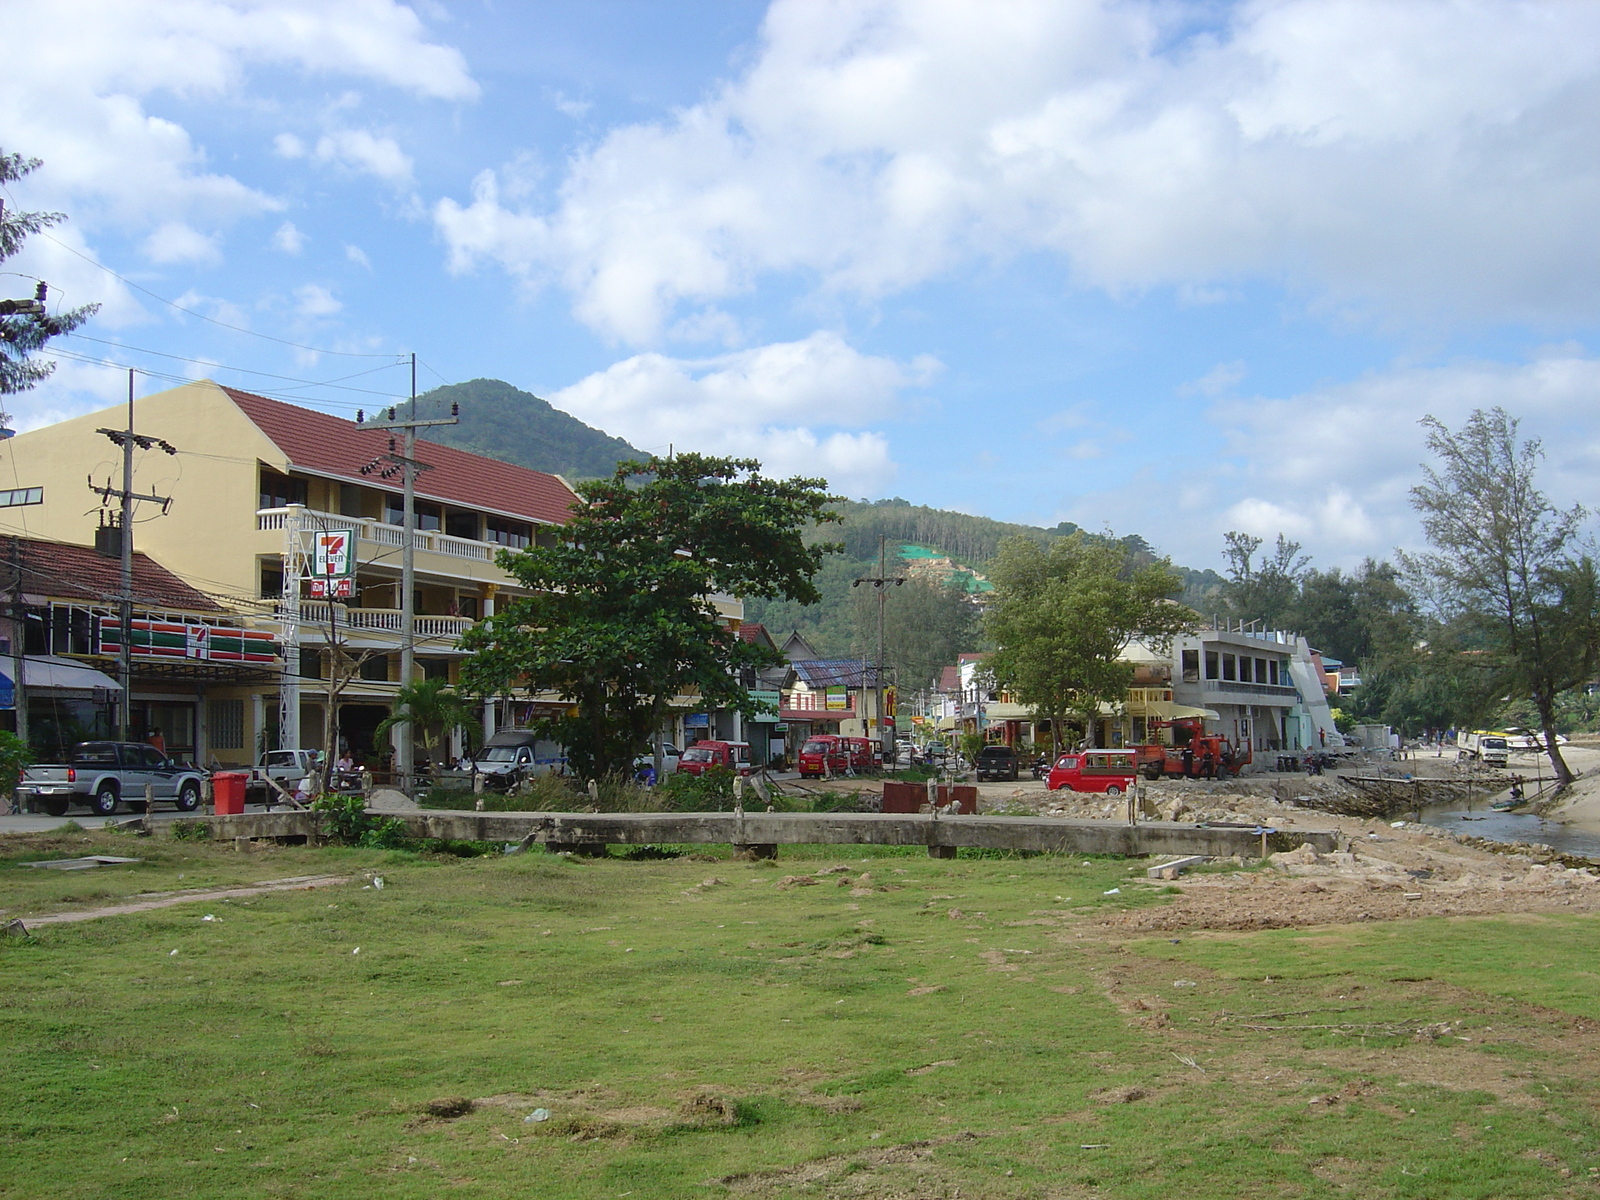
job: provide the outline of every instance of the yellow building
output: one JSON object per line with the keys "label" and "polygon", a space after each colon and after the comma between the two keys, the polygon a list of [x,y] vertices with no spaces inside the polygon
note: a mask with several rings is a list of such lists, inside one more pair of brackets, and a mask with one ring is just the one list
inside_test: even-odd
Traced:
{"label": "yellow building", "polygon": [[[387,748],[373,745],[372,730],[389,711],[399,680],[400,649],[409,638],[416,656],[415,678],[456,677],[461,634],[517,587],[493,561],[496,551],[535,543],[567,520],[577,496],[562,478],[419,440],[416,458],[426,466],[416,485],[414,617],[409,631],[402,626],[399,595],[403,538],[400,476],[384,473],[391,435],[343,419],[202,380],[134,401],[134,432],[170,444],[175,455],[154,444],[136,451],[134,493],[171,498],[170,506],[140,501],[133,531],[138,551],[257,628],[269,629],[289,652],[272,682],[164,691],[160,702],[194,705],[197,759],[241,764],[278,741],[321,749],[335,658],[329,646],[342,646],[354,676],[333,700],[341,737],[357,754],[381,759]],[[121,452],[105,432],[126,428],[127,407],[120,406],[21,435],[7,443],[19,487],[43,488],[42,503],[0,509],[0,532],[89,545],[98,527],[115,524],[118,502],[101,503],[89,486],[121,488]],[[350,605],[331,605],[293,586],[313,532],[348,529],[355,549],[354,592]],[[527,697],[489,706],[486,724],[526,723],[541,702]]]}

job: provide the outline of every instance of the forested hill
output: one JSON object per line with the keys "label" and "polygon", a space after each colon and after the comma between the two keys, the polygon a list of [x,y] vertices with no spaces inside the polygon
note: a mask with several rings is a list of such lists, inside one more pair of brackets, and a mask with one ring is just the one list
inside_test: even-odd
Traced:
{"label": "forested hill", "polygon": [[540,398],[499,380],[479,379],[440,387],[418,397],[418,417],[448,416],[451,402],[459,403],[459,425],[428,428],[425,439],[534,469],[559,474],[573,481],[611,475],[619,460],[648,457],[623,440],[591,427]]}
{"label": "forested hill", "polygon": [[[925,547],[978,576],[984,575],[1003,538],[1021,535],[1046,544],[1079,530],[1069,522],[1047,529],[910,504],[900,498],[873,502],[841,502],[836,508],[845,521],[812,531],[813,540],[843,543],[845,551],[827,559],[816,581],[823,598],[818,605],[804,607],[784,601],[746,601],[746,619],[763,624],[778,642],[797,629],[826,657],[864,656],[875,653],[877,618],[872,587],[853,587],[854,580],[877,575],[881,539],[887,547],[889,575],[909,573],[900,555],[902,545]],[[889,590],[885,617],[889,658],[906,686],[925,687],[941,666],[954,662],[956,653],[984,648],[975,609],[961,589],[904,586]],[[1179,567],[1174,568],[1185,583],[1179,599],[1204,614],[1216,611],[1223,580],[1216,572]],[[1141,536],[1112,537],[1137,560],[1149,561],[1157,556]]]}

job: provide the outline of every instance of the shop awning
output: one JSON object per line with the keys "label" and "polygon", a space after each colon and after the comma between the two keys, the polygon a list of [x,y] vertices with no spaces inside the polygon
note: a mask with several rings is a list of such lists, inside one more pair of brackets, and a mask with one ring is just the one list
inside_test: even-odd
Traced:
{"label": "shop awning", "polygon": [[1168,720],[1183,718],[1197,718],[1209,720],[1220,720],[1220,714],[1212,709],[1184,705],[1173,701],[1147,701],[1139,705],[1129,704],[1129,712],[1138,715],[1142,715]]}
{"label": "shop awning", "polygon": [[[30,694],[47,694],[59,699],[92,700],[120,692],[121,686],[107,674],[69,659],[53,656],[29,656],[25,658],[25,686]],[[0,697],[5,700],[5,707],[14,706],[15,659],[0,656],[0,673],[5,679],[5,686],[0,688]]]}

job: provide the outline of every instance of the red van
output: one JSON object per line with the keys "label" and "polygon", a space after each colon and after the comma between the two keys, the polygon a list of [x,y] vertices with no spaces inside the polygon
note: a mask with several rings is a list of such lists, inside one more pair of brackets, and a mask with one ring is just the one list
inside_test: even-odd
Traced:
{"label": "red van", "polygon": [[755,769],[750,756],[749,743],[708,740],[699,742],[683,751],[677,768],[679,772],[691,775],[700,775],[712,766],[724,766],[743,776],[752,775]]}
{"label": "red van", "polygon": [[843,774],[851,766],[851,751],[845,739],[833,734],[818,734],[810,737],[803,743],[797,758],[797,768],[802,777],[821,777],[826,773]]}
{"label": "red van", "polygon": [[1046,778],[1049,790],[1067,789],[1079,792],[1093,792],[1121,794],[1130,787],[1137,774],[1135,754],[1131,749],[1117,750],[1093,749],[1064,754],[1060,756]]}

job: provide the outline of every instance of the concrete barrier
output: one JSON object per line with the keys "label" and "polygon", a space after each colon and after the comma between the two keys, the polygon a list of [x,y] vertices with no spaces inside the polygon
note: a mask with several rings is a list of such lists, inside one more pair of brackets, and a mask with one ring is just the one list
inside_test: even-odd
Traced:
{"label": "concrete barrier", "polygon": [[[772,813],[501,813],[426,810],[383,814],[403,821],[412,837],[540,844],[554,850],[597,851],[607,845],[682,844],[728,844],[766,855],[782,844],[879,845],[925,846],[937,857],[950,857],[961,847],[1040,853],[1095,854],[1129,857],[1152,855],[1226,857],[1258,857],[1263,850],[1262,830],[1245,826],[1220,828],[1156,821],[1132,825],[1110,821],[998,816],[943,816],[866,813],[814,814]],[[294,811],[210,817],[215,838],[306,838],[320,835],[318,814]],[[1334,830],[1268,830],[1264,841],[1268,852],[1293,849],[1306,842],[1323,854],[1336,849]]]}

